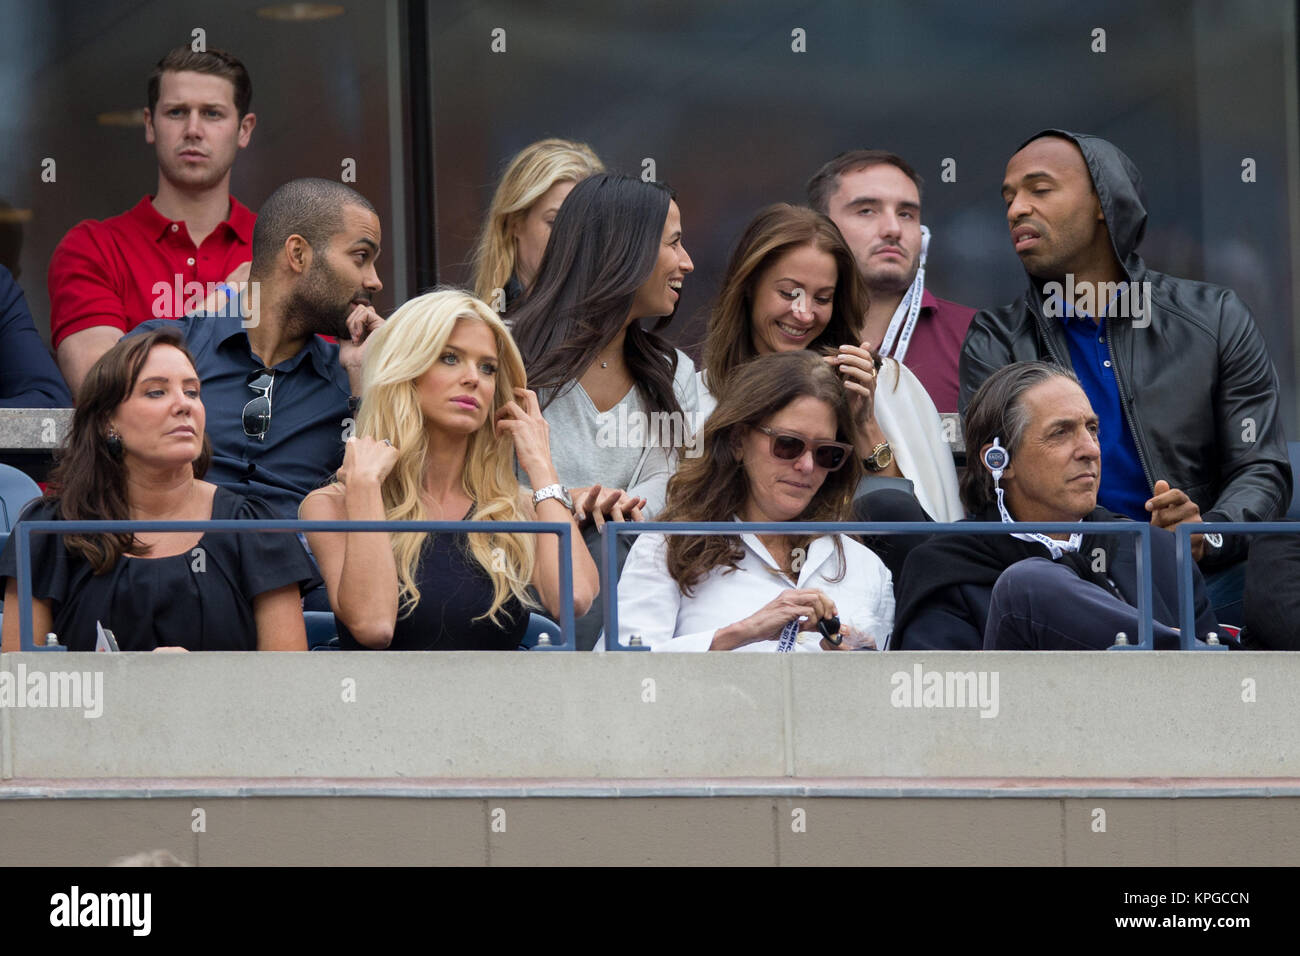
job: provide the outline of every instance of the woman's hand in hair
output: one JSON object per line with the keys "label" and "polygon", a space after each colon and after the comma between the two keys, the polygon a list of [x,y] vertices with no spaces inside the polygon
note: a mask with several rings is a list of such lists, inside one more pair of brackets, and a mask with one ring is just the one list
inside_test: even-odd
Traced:
{"label": "woman's hand in hair", "polygon": [[602,528],[605,520],[622,521],[644,521],[642,510],[648,501],[643,497],[633,497],[620,489],[604,489],[599,484],[586,488],[571,489],[570,493],[574,503],[576,517],[580,526],[585,526],[589,521],[595,523],[597,529]]}
{"label": "woman's hand in hair", "polygon": [[518,387],[514,390],[515,400],[505,404],[497,413],[496,430],[498,436],[508,435],[512,440],[519,463],[534,490],[543,488],[559,481],[552,457],[549,442],[549,425],[543,416],[536,393],[530,390]]}
{"label": "woman's hand in hair", "polygon": [[345,442],[345,452],[343,464],[338,470],[337,477],[344,487],[370,484],[381,485],[396,464],[400,451],[390,443],[367,436],[359,437],[354,435]]}
{"label": "woman's hand in hair", "polygon": [[838,353],[826,359],[839,373],[849,396],[855,427],[859,432],[875,419],[874,397],[877,383],[877,372],[874,356],[865,342],[862,346],[841,345]]}

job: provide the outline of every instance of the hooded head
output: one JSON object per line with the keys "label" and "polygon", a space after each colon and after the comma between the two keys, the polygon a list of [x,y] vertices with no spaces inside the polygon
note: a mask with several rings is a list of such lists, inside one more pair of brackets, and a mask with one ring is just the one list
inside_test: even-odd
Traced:
{"label": "hooded head", "polygon": [[1037,280],[1059,279],[1067,273],[1092,274],[1106,271],[1115,261],[1131,276],[1137,263],[1136,250],[1145,230],[1146,214],[1141,174],[1131,160],[1107,139],[1051,128],[1029,137],[1009,160],[1002,189],[1012,241],[1027,271]]}

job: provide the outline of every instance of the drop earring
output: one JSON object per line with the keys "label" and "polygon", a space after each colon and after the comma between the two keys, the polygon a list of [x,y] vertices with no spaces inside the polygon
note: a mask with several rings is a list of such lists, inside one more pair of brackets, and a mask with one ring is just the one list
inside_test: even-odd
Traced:
{"label": "drop earring", "polygon": [[120,434],[110,425],[110,430],[105,440],[108,452],[112,459],[119,462],[123,460],[124,454],[124,448]]}

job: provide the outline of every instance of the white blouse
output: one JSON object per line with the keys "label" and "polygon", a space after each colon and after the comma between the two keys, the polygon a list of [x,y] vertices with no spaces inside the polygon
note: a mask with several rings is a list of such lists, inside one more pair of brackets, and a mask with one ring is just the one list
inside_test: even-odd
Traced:
{"label": "white blouse", "polygon": [[[741,534],[746,553],[735,571],[719,566],[697,581],[691,597],[683,596],[667,569],[665,534],[647,533],[639,536],[629,554],[618,584],[618,627],[621,642],[626,645],[635,634],[653,651],[708,651],[716,631],[750,616],[789,588],[816,588],[827,594],[835,603],[841,623],[875,639],[876,648],[883,648],[893,626],[894,599],[890,572],[873,552],[849,537],[840,535],[847,567],[842,576],[830,535],[813,539],[794,583],[787,577],[755,535]],[[795,651],[820,651],[821,633],[799,631]],[[739,651],[776,651],[780,633],[774,633],[771,639],[740,646]]]}

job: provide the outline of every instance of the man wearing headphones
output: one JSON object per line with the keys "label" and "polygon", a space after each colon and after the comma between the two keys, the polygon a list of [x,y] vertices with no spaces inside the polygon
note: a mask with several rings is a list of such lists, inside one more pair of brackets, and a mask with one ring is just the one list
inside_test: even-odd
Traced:
{"label": "man wearing headphones", "polygon": [[[1139,579],[1132,536],[1089,533],[1088,522],[1128,520],[1096,505],[1102,465],[1097,416],[1073,372],[1056,364],[1020,361],[993,373],[970,400],[964,423],[968,466],[962,480],[962,502],[976,521],[1079,522],[1078,532],[1051,535],[1023,532],[1004,535],[939,535],[911,551],[898,581],[895,626],[888,648],[901,650],[1056,649],[1103,649],[1113,645],[1121,632],[1136,642],[1138,631],[1137,599]],[[1178,592],[1174,534],[1152,527],[1153,624],[1157,646],[1178,647]],[[1219,630],[1198,570],[1194,570],[1197,639]]]}

